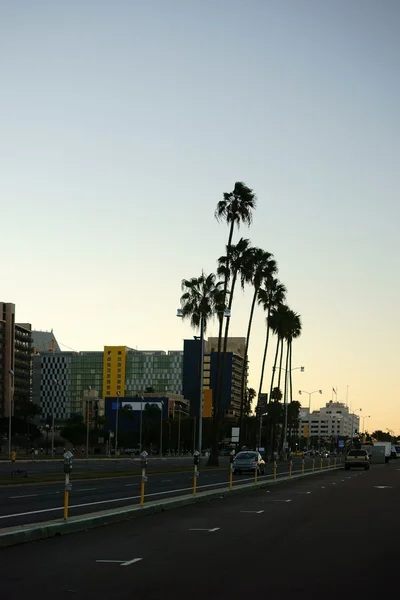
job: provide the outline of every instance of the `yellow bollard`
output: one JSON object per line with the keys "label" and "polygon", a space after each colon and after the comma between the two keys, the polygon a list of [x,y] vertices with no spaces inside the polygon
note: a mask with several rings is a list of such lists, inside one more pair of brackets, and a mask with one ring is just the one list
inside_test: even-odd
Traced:
{"label": "yellow bollard", "polygon": [[229,487],[232,488],[233,486],[233,466],[231,463],[230,470],[229,483]]}
{"label": "yellow bollard", "polygon": [[275,460],[274,462],[274,471],[273,474],[274,472],[273,476],[275,482],[276,481],[277,475],[277,464]]}
{"label": "yellow bollard", "polygon": [[312,462],[312,472],[314,472],[315,468],[315,460],[313,457]]}
{"label": "yellow bollard", "polygon": [[292,460],[290,460],[289,469],[289,476],[291,479],[292,475],[292,464],[293,466]]}
{"label": "yellow bollard", "polygon": [[302,468],[301,470],[303,475],[304,475],[305,469],[305,462],[303,458],[302,460]]}
{"label": "yellow bollard", "polygon": [[256,466],[255,471],[255,483],[257,483],[258,479],[258,470]]}
{"label": "yellow bollard", "polygon": [[328,470],[330,468],[331,462],[330,458],[328,458]]}

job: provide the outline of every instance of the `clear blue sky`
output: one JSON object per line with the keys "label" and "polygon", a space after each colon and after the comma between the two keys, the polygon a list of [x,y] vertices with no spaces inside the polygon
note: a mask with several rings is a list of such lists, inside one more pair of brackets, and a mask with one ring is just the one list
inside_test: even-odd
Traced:
{"label": "clear blue sky", "polygon": [[[395,0],[275,0],[41,1],[22,0],[0,3],[0,149],[1,299],[17,304],[17,319],[47,330],[53,328],[60,343],[78,350],[101,349],[104,344],[124,344],[141,349],[181,349],[182,339],[196,333],[174,316],[179,303],[181,279],[212,271],[227,241],[227,227],[214,221],[213,214],[218,199],[240,179],[255,190],[259,199],[252,228],[237,232],[275,255],[291,308],[303,316],[303,334],[294,347],[293,365],[306,365],[306,373],[294,373],[294,389],[323,389],[325,395],[312,397],[320,405],[331,398],[332,385],[339,387],[338,398],[344,400],[348,385],[351,405],[371,417],[368,427],[400,430],[398,401],[399,271],[399,108],[400,4]],[[264,334],[264,315],[257,311],[250,348],[251,384],[257,388]],[[231,335],[245,335],[251,292],[247,290],[234,302]],[[208,333],[217,334],[216,324]]]}

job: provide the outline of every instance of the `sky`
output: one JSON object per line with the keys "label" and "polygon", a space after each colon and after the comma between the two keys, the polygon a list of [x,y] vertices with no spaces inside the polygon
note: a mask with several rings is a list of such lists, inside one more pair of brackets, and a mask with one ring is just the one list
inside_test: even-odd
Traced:
{"label": "sky", "polygon": [[[312,409],[334,398],[361,410],[366,429],[400,430],[398,391],[399,283],[400,255],[398,239],[400,158],[399,109],[400,4],[395,0],[70,0],[0,1],[0,252],[1,260],[0,300],[15,303],[17,322],[30,322],[34,329],[52,330],[64,350],[101,350],[104,345],[124,345],[140,349],[182,350],[183,339],[199,334],[175,316],[181,293],[181,279],[215,271],[217,258],[225,252],[229,227],[213,219],[217,202],[241,180],[253,189],[258,199],[252,226],[235,230],[235,240],[242,236],[275,255],[290,307],[302,316],[303,332],[293,346],[293,366],[306,366],[293,372],[293,390],[324,391],[312,396]],[[258,389],[265,334],[265,313],[257,309],[250,340],[250,385]],[[234,297],[230,335],[245,337],[252,293],[248,287]],[[269,383],[275,342],[270,347],[265,377]],[[208,335],[217,335],[217,323],[209,323]]]}

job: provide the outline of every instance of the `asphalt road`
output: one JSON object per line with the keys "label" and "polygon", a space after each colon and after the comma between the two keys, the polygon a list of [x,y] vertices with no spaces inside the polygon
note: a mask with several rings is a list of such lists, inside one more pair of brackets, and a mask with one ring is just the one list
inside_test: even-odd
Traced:
{"label": "asphalt road", "polygon": [[[54,519],[61,519],[63,514],[63,482],[48,484],[13,485],[0,487],[0,529],[2,528]],[[131,504],[138,504],[140,497],[140,478],[138,474],[128,477],[101,479],[74,482],[72,473],[71,480],[73,487],[70,496],[70,516],[109,509]],[[147,500],[157,500],[191,493],[193,486],[193,474],[187,471],[149,475],[145,490]],[[208,491],[216,487],[227,486],[229,481],[229,464],[223,469],[200,468],[200,474],[197,481],[197,492]],[[234,484],[254,481],[254,477],[250,472],[239,476],[234,476]],[[287,476],[289,472],[288,463],[280,463],[278,467],[278,476]],[[293,475],[301,471],[301,460],[295,460],[293,464]],[[273,466],[268,464],[266,477],[272,480]],[[311,459],[304,464],[307,470],[311,470]]]}
{"label": "asphalt road", "polygon": [[[36,474],[59,473],[63,471],[63,459],[46,460],[45,457],[41,460],[39,457],[33,461],[31,459],[21,460],[17,460],[14,464],[7,461],[0,462],[0,476],[9,476],[14,469],[27,469],[29,474]],[[140,472],[140,459],[120,458],[122,459],[90,459],[88,460],[77,457],[73,462],[73,469],[78,472],[83,471],[116,471],[129,469]],[[166,465],[175,466],[192,464],[193,458],[174,457],[169,458],[152,458],[148,460],[152,468],[160,466],[164,468]],[[223,458],[222,461],[228,462],[228,459]]]}
{"label": "asphalt road", "polygon": [[163,597],[178,600],[268,598],[324,599],[390,597],[398,587],[398,559],[396,531],[399,527],[400,471],[392,464],[372,467],[369,471],[328,471],[319,476],[295,480],[265,489],[215,500],[96,529],[0,550],[0,596],[12,600],[31,597],[34,590],[43,597],[107,600],[114,598],[121,600],[158,600]]}

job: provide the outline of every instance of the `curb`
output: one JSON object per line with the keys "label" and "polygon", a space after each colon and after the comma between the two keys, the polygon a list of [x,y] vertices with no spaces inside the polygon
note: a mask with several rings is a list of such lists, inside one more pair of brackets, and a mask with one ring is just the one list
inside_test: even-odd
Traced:
{"label": "curb", "polygon": [[132,520],[139,517],[193,504],[204,502],[218,498],[265,488],[272,485],[323,473],[340,470],[343,466],[337,466],[314,471],[296,474],[291,477],[279,477],[276,481],[272,480],[234,486],[233,488],[221,488],[217,490],[206,492],[200,492],[197,496],[187,495],[167,500],[150,502],[141,506],[136,505],[122,507],[117,510],[110,509],[99,513],[89,513],[71,518],[66,522],[61,521],[40,523],[33,525],[19,526],[0,530],[0,548],[13,546],[28,542],[86,530],[126,520]]}

